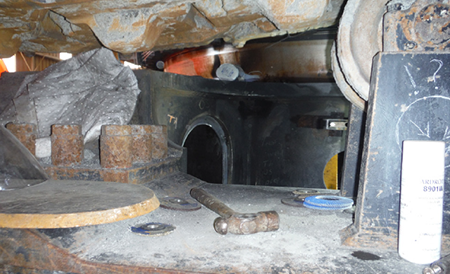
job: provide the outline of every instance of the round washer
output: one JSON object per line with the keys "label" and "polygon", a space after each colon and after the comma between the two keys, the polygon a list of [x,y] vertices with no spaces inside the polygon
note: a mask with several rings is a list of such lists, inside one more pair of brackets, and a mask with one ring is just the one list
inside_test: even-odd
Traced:
{"label": "round washer", "polygon": [[351,208],[353,204],[353,199],[338,196],[320,195],[318,196],[310,196],[306,198],[303,204],[305,207],[309,208],[325,210],[342,210],[346,209]]}
{"label": "round washer", "polygon": [[192,211],[197,210],[201,208],[200,204],[194,201],[189,201],[183,198],[175,197],[166,197],[161,199],[160,200],[160,207],[167,209],[185,211]]}
{"label": "round washer", "polygon": [[174,231],[175,230],[175,226],[168,224],[152,222],[150,223],[141,224],[134,226],[131,227],[131,231],[134,233],[146,236],[163,236],[168,234]]}

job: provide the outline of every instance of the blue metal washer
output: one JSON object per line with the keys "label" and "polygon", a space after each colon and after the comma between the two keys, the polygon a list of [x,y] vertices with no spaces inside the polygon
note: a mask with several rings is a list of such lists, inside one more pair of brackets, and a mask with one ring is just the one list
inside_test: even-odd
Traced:
{"label": "blue metal washer", "polygon": [[353,199],[338,196],[324,195],[319,195],[317,196],[310,196],[306,198],[303,204],[305,207],[310,208],[324,210],[342,210],[346,209],[351,208],[353,204]]}

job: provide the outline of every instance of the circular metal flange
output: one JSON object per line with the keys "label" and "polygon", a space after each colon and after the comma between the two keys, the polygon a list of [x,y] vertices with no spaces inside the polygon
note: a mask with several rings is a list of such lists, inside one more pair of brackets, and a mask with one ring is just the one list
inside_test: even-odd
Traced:
{"label": "circular metal flange", "polygon": [[[337,57],[338,65],[336,61],[333,70],[341,70],[344,79],[337,79],[338,85],[349,100],[360,107],[361,103],[358,97],[364,100],[368,100],[372,62],[373,57],[382,49],[382,28],[383,16],[386,11],[386,4],[389,0],[376,0],[372,1],[362,0],[349,0],[346,5],[340,22],[337,41]],[[351,95],[349,88],[355,92],[355,95]]]}
{"label": "circular metal flange", "polygon": [[346,99],[363,111],[365,108],[365,100],[358,95],[351,87],[346,81],[339,63],[336,53],[336,43],[333,43],[331,50],[331,63],[333,74],[335,80],[337,85]]}
{"label": "circular metal flange", "polygon": [[165,224],[161,223],[152,222],[150,223],[141,224],[131,227],[131,232],[146,236],[163,236],[168,234],[174,231],[175,230],[175,226],[169,224]]}
{"label": "circular metal flange", "polygon": [[198,203],[193,201],[191,202],[183,198],[175,197],[167,197],[160,199],[160,207],[167,209],[185,211],[193,211],[197,210],[201,208],[201,205]]}

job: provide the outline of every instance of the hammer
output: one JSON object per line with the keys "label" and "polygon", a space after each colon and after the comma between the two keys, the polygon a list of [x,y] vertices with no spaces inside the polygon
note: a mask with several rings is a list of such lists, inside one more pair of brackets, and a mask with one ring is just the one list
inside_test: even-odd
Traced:
{"label": "hammer", "polygon": [[217,233],[224,235],[229,232],[233,234],[243,235],[244,234],[253,234],[259,232],[276,231],[279,227],[279,214],[275,211],[269,211],[254,213],[240,213],[236,212],[227,206],[222,202],[204,190],[199,188],[192,188],[190,192],[191,196],[211,210],[222,216],[215,219],[214,224],[214,228]]}

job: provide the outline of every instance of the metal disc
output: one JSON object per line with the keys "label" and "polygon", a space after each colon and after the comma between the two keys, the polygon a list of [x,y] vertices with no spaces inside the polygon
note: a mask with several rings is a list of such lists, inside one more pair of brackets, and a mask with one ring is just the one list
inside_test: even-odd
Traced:
{"label": "metal disc", "polygon": [[[340,22],[337,43],[337,55],[339,64],[334,63],[334,69],[341,69],[345,81],[342,80],[338,81],[338,86],[346,92],[346,97],[361,108],[361,100],[357,97],[367,100],[369,92],[371,68],[373,55],[382,50],[382,19],[386,9],[386,3],[389,0],[377,0],[373,1],[359,0],[349,0],[346,5]],[[356,94],[352,95],[350,90],[354,90]]]}
{"label": "metal disc", "polygon": [[331,51],[331,62],[333,73],[334,78],[338,86],[345,98],[361,110],[365,110],[365,100],[360,97],[352,88],[346,81],[342,71],[341,67],[337,58],[336,49],[336,45],[334,42]]}
{"label": "metal disc", "polygon": [[165,224],[161,223],[152,222],[150,223],[141,224],[131,227],[131,232],[146,236],[163,236],[168,234],[174,231],[175,230],[175,226],[169,224]]}
{"label": "metal disc", "polygon": [[183,198],[175,197],[166,197],[161,199],[160,200],[160,207],[173,210],[188,211],[192,211],[197,210],[201,208],[200,204],[194,201],[190,201]]}

